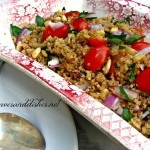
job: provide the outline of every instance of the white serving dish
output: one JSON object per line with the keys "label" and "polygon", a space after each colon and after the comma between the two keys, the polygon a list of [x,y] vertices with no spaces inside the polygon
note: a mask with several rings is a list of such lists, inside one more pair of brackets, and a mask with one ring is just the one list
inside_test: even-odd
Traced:
{"label": "white serving dish", "polygon": [[50,12],[54,12],[60,9],[64,6],[67,10],[92,11],[96,12],[97,15],[100,16],[112,15],[118,18],[123,18],[130,15],[132,25],[133,24],[136,26],[144,25],[145,32],[147,33],[147,40],[150,40],[150,8],[142,4],[129,0],[74,0],[70,1],[64,0],[44,0],[46,1],[38,0],[4,0],[0,5],[0,19],[0,35],[0,58],[23,72],[27,75],[36,80],[40,84],[47,88],[54,93],[62,98],[66,104],[70,106],[78,112],[88,120],[100,130],[110,137],[119,142],[124,146],[129,149],[138,150],[145,149],[149,149],[150,145],[150,141],[144,136],[120,117],[100,103],[81,90],[75,86],[66,81],[61,77],[57,74],[49,69],[28,57],[15,50],[15,49],[11,40],[9,29],[10,23],[19,24],[22,22],[34,21],[36,13],[43,16],[48,14]]}

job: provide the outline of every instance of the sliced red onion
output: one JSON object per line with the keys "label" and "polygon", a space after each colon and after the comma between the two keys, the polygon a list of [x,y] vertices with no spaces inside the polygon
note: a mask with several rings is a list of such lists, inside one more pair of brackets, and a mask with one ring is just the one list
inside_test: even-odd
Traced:
{"label": "sliced red onion", "polygon": [[86,90],[88,88],[89,84],[90,83],[86,82],[84,83],[76,86],[82,90]]}
{"label": "sliced red onion", "polygon": [[117,114],[121,116],[123,112],[123,108],[122,107],[118,107],[118,109],[116,111]]}
{"label": "sliced red onion", "polygon": [[150,53],[150,47],[146,47],[148,48],[145,48],[137,52],[138,53],[134,56],[142,55],[144,55],[142,54],[146,55]]}
{"label": "sliced red onion", "polygon": [[141,64],[140,67],[141,70],[144,71],[144,64]]}
{"label": "sliced red onion", "polygon": [[[124,89],[124,90],[130,98],[138,98],[139,94],[136,92],[135,92],[132,90],[125,88]],[[121,87],[118,86],[114,87],[114,88],[112,92],[118,96],[121,97],[122,95],[120,92],[120,88]]]}
{"label": "sliced red onion", "polygon": [[90,25],[90,30],[104,30],[104,28],[101,24],[98,24],[94,25]]}
{"label": "sliced red onion", "polygon": [[22,36],[28,35],[31,34],[32,31],[26,28],[22,28],[22,30],[18,37],[17,37],[15,45],[16,44],[17,45],[19,41],[21,41]]}
{"label": "sliced red onion", "polygon": [[104,105],[113,110],[115,110],[119,107],[120,103],[119,105],[119,99],[116,95],[112,94],[110,94],[106,99],[104,102]]}
{"label": "sliced red onion", "polygon": [[65,25],[63,24],[65,23],[59,22],[54,23],[50,21],[49,24],[52,29],[56,29],[61,27]]}
{"label": "sliced red onion", "polygon": [[53,56],[51,60],[49,62],[48,60],[48,65],[50,68],[54,68],[59,67],[59,61],[58,57]]}
{"label": "sliced red onion", "polygon": [[135,113],[140,111],[140,108],[137,104],[133,109],[134,114]]}
{"label": "sliced red onion", "polygon": [[150,113],[149,111],[147,111],[143,113],[140,118],[143,119],[149,115]]}

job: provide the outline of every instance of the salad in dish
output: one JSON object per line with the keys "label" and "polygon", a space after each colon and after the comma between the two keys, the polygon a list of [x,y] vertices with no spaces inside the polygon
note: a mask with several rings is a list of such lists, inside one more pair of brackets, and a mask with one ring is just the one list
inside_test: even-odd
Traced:
{"label": "salad in dish", "polygon": [[19,26],[12,24],[10,25],[12,38],[17,50],[24,54],[45,65],[63,77],[68,81],[75,85],[99,101],[122,117],[123,119],[127,121],[145,136],[150,138],[150,43],[145,41],[145,36],[142,27],[133,27],[130,23],[130,17],[119,19],[109,16],[100,18],[96,17],[94,13],[74,11],[66,12],[65,8],[63,8],[45,18],[37,15],[35,19],[35,23],[23,23]]}

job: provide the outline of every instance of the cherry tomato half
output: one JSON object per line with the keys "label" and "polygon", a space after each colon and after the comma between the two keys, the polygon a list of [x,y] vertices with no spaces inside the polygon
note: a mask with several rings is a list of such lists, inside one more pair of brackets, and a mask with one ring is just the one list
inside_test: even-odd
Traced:
{"label": "cherry tomato half", "polygon": [[92,71],[95,71],[101,69],[102,65],[103,66],[107,59],[110,54],[110,51],[108,47],[104,45],[100,45],[102,46],[95,47],[88,51],[84,58],[84,63],[85,69]]}
{"label": "cherry tomato half", "polygon": [[67,18],[72,17],[73,18],[77,18],[80,12],[76,11],[69,11],[71,12],[67,12],[64,14],[66,17]]}
{"label": "cherry tomato half", "polygon": [[78,31],[84,30],[85,29],[89,29],[89,25],[85,18],[75,18],[77,19],[73,19],[71,25],[72,23],[73,28]]}
{"label": "cherry tomato half", "polygon": [[145,48],[150,47],[150,43],[146,42],[136,42],[132,44],[131,47],[136,50],[139,51]]}
{"label": "cherry tomato half", "polygon": [[88,40],[88,44],[91,46],[96,47],[101,45],[105,45],[107,41],[105,39],[94,37],[96,38],[91,38]]}
{"label": "cherry tomato half", "polygon": [[68,34],[69,30],[69,25],[67,24],[65,24],[57,28],[53,28],[50,26],[47,27],[43,32],[43,40],[45,40],[50,36],[55,37],[55,36],[59,38],[66,38]]}
{"label": "cherry tomato half", "polygon": [[144,34],[142,29],[140,28],[133,28],[133,29],[135,33],[140,35],[143,36]]}
{"label": "cherry tomato half", "polygon": [[109,71],[110,74],[116,76],[115,61],[112,57],[111,61],[111,65]]}
{"label": "cherry tomato half", "polygon": [[140,90],[144,92],[146,92],[150,93],[150,67],[146,69],[139,74],[137,76],[135,81],[139,89]]}

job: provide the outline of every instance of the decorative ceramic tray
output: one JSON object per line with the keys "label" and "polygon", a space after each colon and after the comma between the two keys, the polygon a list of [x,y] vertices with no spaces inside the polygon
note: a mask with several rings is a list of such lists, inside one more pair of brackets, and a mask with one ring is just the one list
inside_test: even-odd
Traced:
{"label": "decorative ceramic tray", "polygon": [[100,16],[112,15],[118,18],[123,18],[130,15],[131,20],[131,24],[138,26],[144,25],[144,28],[147,34],[149,40],[150,28],[150,8],[139,3],[128,0],[124,1],[125,0],[74,0],[70,1],[64,0],[25,0],[1,0],[0,3],[0,54],[0,59],[10,64],[23,72],[27,75],[36,80],[40,84],[44,86],[62,98],[64,102],[73,108],[82,115],[100,130],[116,141],[119,142],[127,148],[135,150],[149,149],[150,145],[150,141],[120,117],[113,112],[102,104],[75,86],[66,81],[56,73],[28,57],[17,51],[14,47],[11,37],[9,27],[11,23],[17,24],[18,25],[22,22],[30,22],[34,21],[36,14],[43,16],[47,16],[50,12],[54,12],[64,7],[65,6],[66,10],[74,10],[96,12],[97,15]]}

